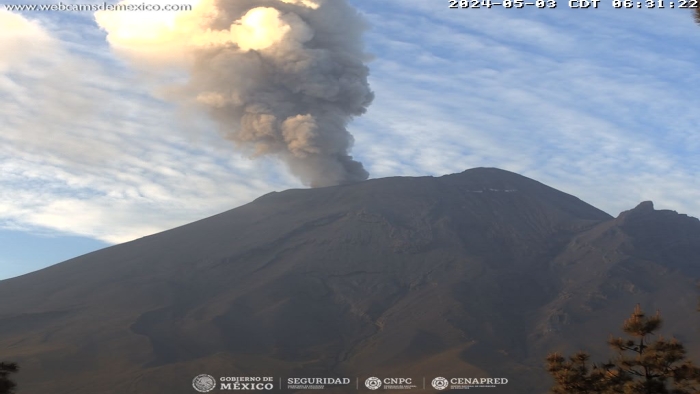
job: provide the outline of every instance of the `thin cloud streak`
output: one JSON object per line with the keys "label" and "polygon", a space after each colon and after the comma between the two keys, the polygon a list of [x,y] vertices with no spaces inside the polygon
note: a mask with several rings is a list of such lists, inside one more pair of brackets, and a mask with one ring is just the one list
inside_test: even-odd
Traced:
{"label": "thin cloud streak", "polygon": [[[386,23],[382,14],[368,12],[366,16],[373,22],[370,50],[381,55],[372,65],[372,83],[378,96],[373,108],[357,127],[358,151],[375,176],[424,173],[439,175],[450,169],[458,171],[473,165],[493,166],[514,170],[569,192],[614,214],[652,197],[659,207],[670,208],[700,216],[700,205],[697,201],[697,170],[692,147],[697,145],[698,117],[686,109],[700,83],[693,71],[700,54],[687,51],[681,55],[673,46],[667,50],[648,49],[649,42],[661,38],[686,36],[696,30],[686,22],[687,29],[654,27],[658,37],[648,37],[638,33],[637,19],[627,19],[624,25],[603,16],[605,23],[562,11],[524,21],[512,13],[484,10],[453,12],[422,2],[391,3],[392,20]],[[601,29],[616,36],[632,38],[624,43],[608,39],[590,40]],[[384,141],[392,141],[391,159],[386,159],[387,151],[376,148],[367,152],[358,147],[379,145]],[[556,41],[532,39],[540,34],[556,37]],[[663,14],[660,19],[679,18]],[[645,22],[653,15],[645,14]]]}
{"label": "thin cloud streak", "polygon": [[[174,108],[151,97],[137,84],[139,76],[127,74],[124,70],[101,62],[99,57],[87,58],[65,48],[81,45],[89,47],[89,42],[67,44],[52,37],[37,23],[22,19],[33,28],[32,33],[47,43],[45,48],[12,60],[12,64],[0,73],[1,91],[7,105],[0,106],[0,127],[4,128],[0,140],[0,228],[34,231],[49,230],[92,237],[112,243],[123,242],[202,218],[242,204],[274,189],[298,186],[278,164],[265,160],[254,164],[246,156],[234,155],[220,143],[213,126],[205,120],[185,114],[174,114]],[[193,135],[183,132],[188,126],[203,130]]]}
{"label": "thin cloud streak", "polygon": [[[618,13],[602,9],[595,16],[561,10],[515,13],[481,10],[488,13],[452,12],[428,2],[409,1],[374,4],[356,2],[374,27],[366,38],[375,59],[370,65],[370,83],[377,97],[369,112],[348,127],[355,136],[354,156],[365,164],[373,177],[441,175],[479,166],[494,166],[521,173],[577,196],[613,214],[634,207],[639,201],[653,199],[658,208],[669,208],[700,217],[699,166],[693,158],[700,146],[698,117],[687,109],[700,85],[694,70],[700,54],[685,47],[664,44],[698,32],[683,20],[684,14]],[[12,71],[0,71],[0,95],[5,100],[0,110],[0,227],[77,234],[112,242],[122,242],[185,223],[243,204],[266,192],[300,186],[280,164],[270,160],[256,162],[232,153],[216,132],[215,124],[192,113],[186,114],[150,95],[151,87],[112,57],[96,25],[77,22],[74,33],[66,29],[66,16],[44,14],[39,33],[51,46],[14,62]],[[84,71],[78,75],[72,71],[78,63]],[[46,109],[43,117],[35,118],[39,108]],[[90,15],[69,17],[84,21]]]}

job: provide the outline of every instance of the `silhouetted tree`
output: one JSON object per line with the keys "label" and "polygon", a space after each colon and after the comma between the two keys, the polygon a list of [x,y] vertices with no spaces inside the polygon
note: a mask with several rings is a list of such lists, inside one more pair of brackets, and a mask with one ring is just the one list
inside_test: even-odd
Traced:
{"label": "silhouetted tree", "polygon": [[700,23],[700,8],[695,8],[694,12],[694,16],[695,20],[699,25]]}
{"label": "silhouetted tree", "polygon": [[547,356],[547,369],[556,382],[551,391],[555,394],[611,394],[615,393],[626,394],[681,394],[700,393],[700,369],[686,358],[686,352],[682,344],[675,339],[667,340],[661,337],[654,340],[650,339],[662,325],[662,320],[658,313],[654,316],[647,317],[638,305],[629,319],[624,322],[622,329],[631,338],[611,337],[608,344],[617,351],[617,357],[607,363],[598,365],[589,364],[589,354],[580,351],[567,359],[557,353]]}
{"label": "silhouetted tree", "polygon": [[607,393],[606,389],[615,385],[621,385],[625,376],[612,369],[609,364],[600,367],[596,365],[588,363],[590,356],[584,352],[578,352],[567,359],[557,353],[551,354],[547,357],[547,362],[548,372],[554,377],[555,384],[550,391],[555,394],[580,394]]}
{"label": "silhouetted tree", "polygon": [[0,394],[11,394],[15,393],[14,388],[16,387],[16,383],[12,381],[9,377],[10,373],[15,373],[19,371],[19,367],[16,363],[0,362]]}

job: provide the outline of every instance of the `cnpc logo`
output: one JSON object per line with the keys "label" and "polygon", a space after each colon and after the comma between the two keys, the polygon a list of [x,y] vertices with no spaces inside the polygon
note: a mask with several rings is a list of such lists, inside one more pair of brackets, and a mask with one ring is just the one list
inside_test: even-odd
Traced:
{"label": "cnpc logo", "polygon": [[403,386],[412,385],[412,378],[387,378],[381,379],[377,377],[371,377],[365,380],[365,386],[371,390],[376,390],[382,387],[382,385],[387,386],[387,388],[398,388],[394,386]]}

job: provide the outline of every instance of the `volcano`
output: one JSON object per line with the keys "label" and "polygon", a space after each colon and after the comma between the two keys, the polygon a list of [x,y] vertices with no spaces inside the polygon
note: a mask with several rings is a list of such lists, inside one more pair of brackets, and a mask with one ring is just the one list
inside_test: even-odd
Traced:
{"label": "volcano", "polygon": [[411,377],[418,391],[434,391],[429,382],[436,377],[486,377],[507,379],[507,383],[485,391],[492,393],[544,393],[552,383],[543,366],[547,352],[571,353],[582,348],[599,360],[610,356],[605,342],[610,334],[619,335],[622,322],[637,303],[650,312],[660,310],[666,322],[662,333],[679,338],[692,354],[699,354],[696,280],[700,278],[700,220],[671,211],[657,210],[647,201],[615,218],[577,198],[520,175],[493,168],[478,168],[440,177],[392,177],[333,187],[269,193],[246,205],[194,223],[92,253],[19,277],[0,281],[0,360],[17,361],[23,369],[16,379],[19,394],[196,393],[191,380],[200,373],[220,377],[273,377],[276,391],[288,377],[349,377],[353,383],[336,392],[367,392],[362,383],[369,377]]}

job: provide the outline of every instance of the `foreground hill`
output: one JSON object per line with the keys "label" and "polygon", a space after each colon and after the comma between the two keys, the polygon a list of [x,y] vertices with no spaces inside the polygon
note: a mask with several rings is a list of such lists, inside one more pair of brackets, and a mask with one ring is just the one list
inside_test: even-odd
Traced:
{"label": "foreground hill", "polygon": [[541,365],[547,351],[586,349],[601,357],[608,355],[604,342],[638,302],[648,310],[660,309],[669,323],[666,329],[698,351],[695,283],[700,277],[700,221],[671,211],[656,211],[648,201],[614,218],[574,197],[517,174],[495,169],[480,168],[437,178],[384,178],[350,185],[267,194],[249,204],[194,223],[73,259],[40,271],[0,282],[0,358],[21,363],[20,394],[147,393],[194,393],[192,378],[204,372],[215,376],[339,377],[408,376],[418,379],[442,376],[506,377],[510,383],[490,393],[541,393],[551,384]]}

